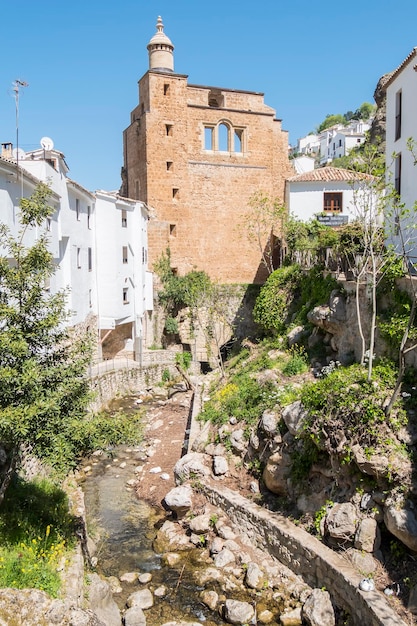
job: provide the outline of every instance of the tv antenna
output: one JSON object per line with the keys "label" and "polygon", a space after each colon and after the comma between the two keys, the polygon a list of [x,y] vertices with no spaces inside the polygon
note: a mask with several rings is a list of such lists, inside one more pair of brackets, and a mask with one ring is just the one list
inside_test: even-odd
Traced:
{"label": "tv antenna", "polygon": [[20,79],[16,79],[13,84],[13,88],[15,101],[16,113],[16,156],[17,172],[18,174],[19,162],[19,101],[20,89],[23,87],[27,87],[28,83]]}

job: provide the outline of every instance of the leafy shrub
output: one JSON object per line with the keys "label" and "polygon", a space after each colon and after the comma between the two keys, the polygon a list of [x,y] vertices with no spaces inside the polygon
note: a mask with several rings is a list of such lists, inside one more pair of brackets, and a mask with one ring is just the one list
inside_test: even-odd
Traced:
{"label": "leafy shrub", "polygon": [[301,274],[300,266],[293,265],[275,270],[268,278],[256,300],[253,315],[255,321],[266,331],[273,334],[279,334],[285,331],[291,305],[294,299],[294,294],[298,286]]}
{"label": "leafy shrub", "polygon": [[170,316],[168,316],[165,322],[165,331],[169,334],[177,334],[178,332],[178,323],[177,319]]}
{"label": "leafy shrub", "polygon": [[287,362],[282,369],[282,373],[287,376],[293,376],[307,372],[309,367],[308,362],[308,358],[302,347],[293,347],[290,351],[290,358]]}
{"label": "leafy shrub", "polygon": [[184,370],[188,370],[191,364],[192,360],[192,356],[190,352],[186,351],[182,352],[180,352],[176,354],[176,363]]}

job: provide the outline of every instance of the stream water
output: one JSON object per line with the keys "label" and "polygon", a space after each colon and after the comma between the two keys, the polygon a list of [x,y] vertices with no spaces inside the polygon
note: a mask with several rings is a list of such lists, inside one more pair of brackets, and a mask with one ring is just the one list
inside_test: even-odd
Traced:
{"label": "stream water", "polygon": [[[127,572],[151,573],[153,579],[148,585],[155,595],[154,607],[146,610],[147,626],[156,626],[172,620],[200,621],[208,624],[224,624],[217,612],[213,612],[201,603],[199,596],[201,589],[194,582],[193,573],[196,567],[202,566],[198,556],[202,553],[199,549],[188,551],[182,560],[172,568],[163,564],[160,556],[151,548],[158,528],[165,518],[164,511],[154,509],[145,502],[136,497],[133,487],[129,487],[128,480],[135,478],[135,470],[144,458],[144,451],[142,445],[134,447],[118,447],[100,456],[94,456],[85,462],[91,467],[82,486],[84,493],[89,533],[97,543],[97,572],[107,577],[113,576],[119,578]],[[145,586],[136,581],[132,583],[121,582],[123,592],[114,594],[114,598],[121,610],[125,609],[127,596]],[[157,589],[161,595],[155,594]]]}

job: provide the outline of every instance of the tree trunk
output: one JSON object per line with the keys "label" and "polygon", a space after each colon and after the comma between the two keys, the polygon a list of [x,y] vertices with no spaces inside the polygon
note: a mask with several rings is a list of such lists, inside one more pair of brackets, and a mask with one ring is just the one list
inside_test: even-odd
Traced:
{"label": "tree trunk", "polygon": [[13,448],[9,455],[9,461],[8,466],[2,480],[0,487],[0,507],[4,499],[5,494],[15,472],[19,455],[18,452],[18,448]]}

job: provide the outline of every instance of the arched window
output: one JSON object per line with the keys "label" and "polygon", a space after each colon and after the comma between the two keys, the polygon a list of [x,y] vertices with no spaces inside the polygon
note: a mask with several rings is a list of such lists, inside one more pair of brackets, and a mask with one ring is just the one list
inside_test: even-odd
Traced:
{"label": "arched window", "polygon": [[229,151],[229,130],[228,126],[224,123],[220,123],[218,127],[218,149],[221,151]]}

